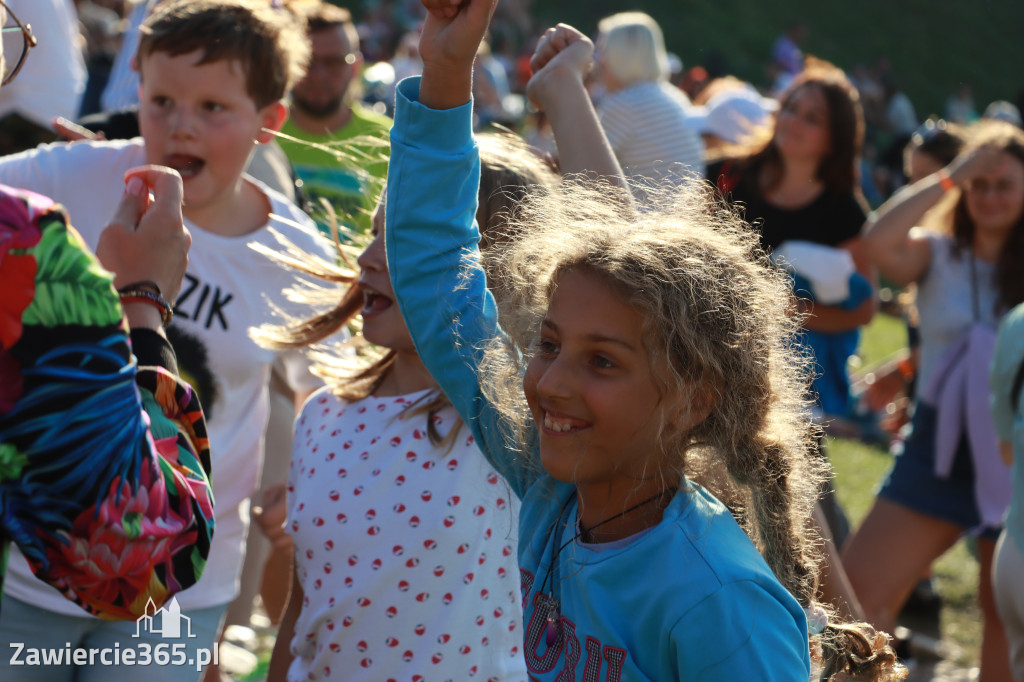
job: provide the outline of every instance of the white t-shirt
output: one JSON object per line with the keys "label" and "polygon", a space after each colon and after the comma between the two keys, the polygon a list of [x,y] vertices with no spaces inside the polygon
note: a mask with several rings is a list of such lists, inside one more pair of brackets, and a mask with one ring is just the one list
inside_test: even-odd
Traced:
{"label": "white t-shirt", "polygon": [[[267,226],[241,237],[223,237],[208,232],[185,220],[192,236],[189,263],[168,335],[175,347],[181,375],[198,390],[206,415],[211,448],[216,527],[208,563],[200,582],[177,595],[183,611],[228,603],[237,592],[249,517],[248,500],[256,488],[263,455],[263,437],[269,409],[268,382],[271,364],[280,359],[288,385],[295,391],[308,391],[322,383],[308,371],[308,362],[300,352],[276,352],[258,347],[249,337],[249,328],[267,322],[281,322],[272,309],[274,305],[293,314],[302,314],[281,292],[299,282],[298,276],[247,246],[252,241],[279,248],[268,226],[287,237],[303,250],[331,257],[334,250],[318,234],[310,219],[276,192],[252,181],[270,200],[273,214]],[[30,151],[0,159],[0,182],[49,196],[67,207],[72,223],[92,249],[122,196],[125,170],[145,163],[142,140],[45,145]],[[60,613],[82,616],[81,610],[32,576],[24,559],[12,549],[4,591],[18,599]]]}
{"label": "white t-shirt", "polygon": [[705,168],[703,157],[704,144],[699,132],[689,121],[691,106],[685,93],[665,82],[642,82],[603,96],[598,109],[600,121],[611,146],[624,171],[630,176],[658,180],[677,176],[682,171],[703,175]]}
{"label": "white t-shirt", "polygon": [[[297,576],[306,596],[295,626],[289,680],[338,679],[379,682],[390,679],[524,681],[527,677],[522,649],[522,620],[517,553],[518,500],[478,449],[468,428],[463,426],[450,453],[433,446],[426,436],[427,415],[402,416],[409,406],[428,392],[345,403],[324,388],[309,399],[298,418],[290,475],[288,528],[295,541]],[[445,434],[458,417],[450,406],[434,416],[439,433]]]}
{"label": "white t-shirt", "polygon": [[[996,311],[999,293],[995,283],[995,263],[974,258],[974,272],[972,276],[971,255],[967,250],[959,255],[955,253],[955,243],[951,237],[914,227],[916,236],[927,236],[931,257],[928,270],[918,283],[915,303],[919,317],[920,355],[916,386],[919,394],[931,382],[933,373],[942,358],[975,322],[985,323],[995,329],[999,320]],[[978,299],[977,318],[974,309],[974,294],[976,290]]]}

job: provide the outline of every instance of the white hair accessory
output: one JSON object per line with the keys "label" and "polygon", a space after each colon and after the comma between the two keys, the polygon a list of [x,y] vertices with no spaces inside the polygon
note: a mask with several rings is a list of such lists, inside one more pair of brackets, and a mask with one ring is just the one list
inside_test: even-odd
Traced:
{"label": "white hair accessory", "polygon": [[817,604],[811,606],[803,609],[807,620],[808,630],[809,635],[814,636],[819,635],[823,633],[828,624],[828,615],[824,608]]}

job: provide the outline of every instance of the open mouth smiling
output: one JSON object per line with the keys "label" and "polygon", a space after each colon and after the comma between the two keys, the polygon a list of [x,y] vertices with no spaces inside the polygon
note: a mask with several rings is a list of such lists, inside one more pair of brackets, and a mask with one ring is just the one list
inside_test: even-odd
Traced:
{"label": "open mouth smiling", "polygon": [[372,316],[382,312],[392,306],[393,300],[368,286],[360,285],[363,291],[364,299],[363,306],[360,313],[364,316]]}
{"label": "open mouth smiling", "polygon": [[545,432],[556,434],[567,433],[579,431],[589,427],[589,423],[585,421],[561,415],[557,415],[545,410],[542,422],[542,425]]}

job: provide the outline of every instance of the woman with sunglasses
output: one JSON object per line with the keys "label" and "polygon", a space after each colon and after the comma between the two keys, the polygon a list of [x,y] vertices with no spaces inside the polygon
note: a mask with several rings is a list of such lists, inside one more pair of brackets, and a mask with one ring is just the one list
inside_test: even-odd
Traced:
{"label": "woman with sunglasses", "polygon": [[[920,360],[912,432],[866,519],[844,548],[843,561],[869,621],[877,628],[890,628],[914,585],[931,563],[968,531],[977,536],[981,573],[979,599],[984,619],[981,670],[982,679],[1009,680],[1006,638],[998,619],[992,593],[991,572],[995,544],[1010,497],[1010,470],[1001,460],[988,407],[987,371],[998,321],[1010,308],[1024,301],[1024,279],[1019,275],[1024,262],[1024,133],[1007,123],[986,123],[969,132],[968,144],[953,162],[913,184],[883,205],[867,226],[863,240],[867,254],[883,276],[897,285],[916,284],[920,337]],[[952,234],[941,234],[916,228],[924,215],[949,194],[952,202],[946,212]]]}
{"label": "woman with sunglasses", "polygon": [[[149,165],[128,171],[123,199],[99,241],[98,262],[69,223],[63,209],[45,197],[0,185],[0,420],[0,588],[10,540],[16,542],[37,575],[89,613],[111,620],[133,620],[154,611],[175,593],[193,584],[202,573],[213,531],[208,449],[203,413],[191,388],[177,378],[174,354],[162,331],[184,274],[190,237],[181,220],[182,182],[176,171]],[[0,64],[4,87],[16,76],[35,39],[0,0],[0,17],[5,23]],[[19,618],[11,601],[1,615],[27,633],[42,624]]]}

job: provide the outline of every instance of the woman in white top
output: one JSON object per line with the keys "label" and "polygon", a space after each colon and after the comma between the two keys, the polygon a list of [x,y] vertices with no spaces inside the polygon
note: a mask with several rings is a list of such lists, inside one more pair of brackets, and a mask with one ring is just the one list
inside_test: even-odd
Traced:
{"label": "woman in white top", "polygon": [[607,17],[600,22],[596,50],[599,79],[606,93],[597,104],[601,124],[616,156],[627,175],[649,181],[685,181],[687,174],[704,174],[704,145],[698,129],[690,122],[691,106],[685,94],[667,81],[668,62],[661,30],[653,18],[641,12],[624,12]]}
{"label": "woman in white top", "polygon": [[[973,131],[966,148],[952,163],[908,187],[885,204],[868,224],[863,238],[864,250],[882,275],[896,285],[917,284],[921,358],[913,430],[868,516],[844,548],[843,561],[869,621],[878,628],[890,628],[914,584],[932,562],[969,530],[977,535],[981,574],[979,598],[984,621],[981,667],[983,679],[1010,679],[1006,642],[992,596],[991,571],[995,542],[1010,496],[1009,469],[1000,461],[992,420],[987,411],[987,369],[999,317],[1024,299],[1024,281],[1019,274],[1024,262],[1024,132],[1006,123],[989,123]],[[948,191],[959,195],[951,210],[952,236],[913,229]]]}

